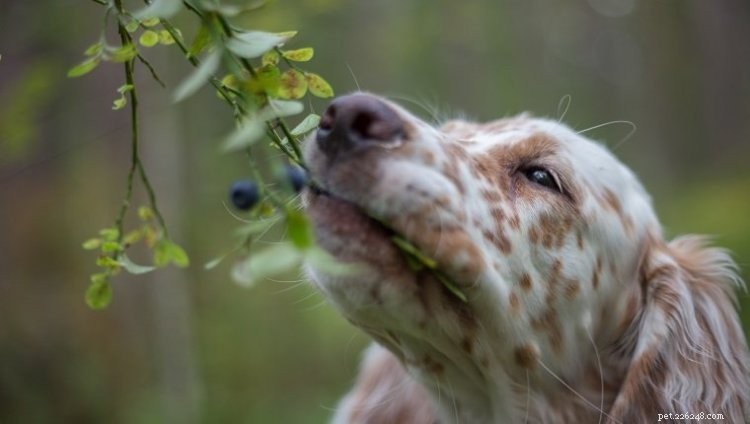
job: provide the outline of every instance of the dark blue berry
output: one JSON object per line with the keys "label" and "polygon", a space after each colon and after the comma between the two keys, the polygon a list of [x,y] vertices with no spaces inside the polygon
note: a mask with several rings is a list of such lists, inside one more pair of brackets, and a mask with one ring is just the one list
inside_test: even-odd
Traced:
{"label": "dark blue berry", "polygon": [[286,165],[285,170],[286,178],[288,179],[289,183],[295,192],[300,192],[303,188],[308,182],[308,178],[306,173],[304,169],[300,167],[293,165]]}
{"label": "dark blue berry", "polygon": [[242,210],[248,210],[258,203],[260,196],[259,189],[256,183],[246,180],[240,180],[232,184],[230,191],[230,199],[235,208]]}

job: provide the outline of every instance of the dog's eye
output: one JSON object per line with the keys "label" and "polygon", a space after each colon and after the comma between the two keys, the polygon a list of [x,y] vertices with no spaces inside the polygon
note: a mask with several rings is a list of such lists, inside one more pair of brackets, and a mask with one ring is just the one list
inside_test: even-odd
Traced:
{"label": "dog's eye", "polygon": [[562,190],[558,182],[555,177],[551,172],[546,169],[539,167],[530,167],[523,170],[522,171],[525,177],[530,181],[534,183],[562,193]]}

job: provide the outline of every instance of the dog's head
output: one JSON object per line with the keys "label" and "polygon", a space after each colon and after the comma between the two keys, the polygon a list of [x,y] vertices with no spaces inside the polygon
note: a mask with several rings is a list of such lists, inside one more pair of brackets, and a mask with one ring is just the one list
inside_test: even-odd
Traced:
{"label": "dog's head", "polygon": [[[501,409],[524,409],[522,393],[534,392],[551,404],[570,402],[599,415],[604,404],[611,406],[630,378],[639,357],[652,362],[672,359],[659,356],[666,339],[675,337],[673,319],[694,338],[713,328],[679,314],[684,299],[693,289],[689,280],[706,280],[715,302],[730,307],[709,318],[728,328],[726,338],[735,338],[739,371],[748,376],[743,337],[731,310],[729,286],[722,281],[734,279],[724,253],[700,247],[693,239],[667,246],[648,196],[634,175],[604,148],[558,122],[521,116],[480,124],[452,120],[436,128],[389,101],[367,94],[354,94],[336,99],[323,115],[318,132],[307,143],[306,158],[312,177],[321,189],[307,191],[304,201],[320,245],[340,260],[364,265],[357,274],[333,275],[311,266],[312,280],[345,317],[394,353],[418,380],[436,393],[448,383],[464,409],[480,411],[502,404]],[[465,303],[428,269],[414,270],[390,238],[394,234],[404,237],[436,262],[438,271],[449,278],[466,297]],[[640,397],[636,392],[617,398],[624,415]],[[677,345],[675,354],[689,359],[692,353]],[[694,254],[692,276],[683,262]],[[654,374],[647,363],[642,373]]]}

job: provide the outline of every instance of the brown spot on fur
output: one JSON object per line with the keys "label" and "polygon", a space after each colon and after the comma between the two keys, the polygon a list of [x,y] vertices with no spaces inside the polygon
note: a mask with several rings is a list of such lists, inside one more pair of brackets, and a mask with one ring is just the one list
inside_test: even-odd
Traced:
{"label": "brown spot on fur", "polygon": [[518,215],[517,214],[513,214],[509,217],[508,221],[512,229],[517,230],[520,228],[520,220]]}
{"label": "brown spot on fur", "polygon": [[484,230],[483,235],[486,239],[492,242],[501,252],[505,254],[509,254],[511,250],[511,246],[510,242],[507,238],[503,233],[493,233],[488,230]]}
{"label": "brown spot on fur", "polygon": [[515,292],[511,292],[509,296],[509,304],[512,312],[516,314],[520,311],[520,302],[518,297],[516,293]]}
{"label": "brown spot on fur", "polygon": [[425,355],[422,361],[423,368],[427,371],[437,376],[443,375],[445,369],[444,365],[434,359],[428,355]]}
{"label": "brown spot on fur", "polygon": [[492,208],[490,211],[491,216],[492,216],[495,223],[499,225],[500,224],[505,220],[505,215],[502,209],[500,208]]}
{"label": "brown spot on fur", "polygon": [[564,292],[567,299],[571,300],[576,297],[576,296],[580,290],[580,285],[577,281],[573,280],[568,280],[565,286]]}
{"label": "brown spot on fur", "polygon": [[616,214],[621,222],[627,234],[632,236],[634,232],[634,226],[632,218],[626,215],[619,200],[614,193],[614,192],[607,188],[605,188],[602,196],[606,208],[610,210]]}
{"label": "brown spot on fur", "polygon": [[531,244],[538,244],[539,240],[539,234],[535,226],[533,226],[529,228],[528,234],[528,238]]}
{"label": "brown spot on fur", "polygon": [[583,250],[583,238],[582,231],[579,229],[580,230],[576,231],[576,243],[579,250]]}
{"label": "brown spot on fur", "polygon": [[591,283],[593,288],[597,290],[599,283],[599,274],[600,270],[596,268],[595,267],[592,271],[592,276]]}
{"label": "brown spot on fur", "polygon": [[456,187],[458,189],[459,193],[463,195],[465,191],[465,188],[461,179],[458,167],[458,163],[456,159],[450,156],[444,164],[444,168],[443,173]]}
{"label": "brown spot on fur", "polygon": [[473,340],[468,337],[464,337],[461,342],[461,349],[466,353],[470,355],[471,355],[474,346],[473,344]]}
{"label": "brown spot on fur", "polygon": [[481,190],[481,196],[489,202],[487,203],[497,203],[503,200],[503,198],[499,191],[495,189],[488,189],[486,188]]}
{"label": "brown spot on fur", "polygon": [[525,291],[528,292],[531,290],[532,286],[532,281],[530,275],[526,273],[523,273],[518,282],[519,286]]}
{"label": "brown spot on fur", "polygon": [[529,370],[534,369],[537,363],[538,357],[538,352],[533,345],[526,344],[518,347],[514,350],[514,354],[516,363],[522,368]]}
{"label": "brown spot on fur", "polygon": [[531,320],[531,324],[534,329],[538,331],[543,331],[547,334],[549,342],[554,352],[559,353],[562,351],[562,330],[561,330],[556,311],[554,307],[550,307],[541,316]]}

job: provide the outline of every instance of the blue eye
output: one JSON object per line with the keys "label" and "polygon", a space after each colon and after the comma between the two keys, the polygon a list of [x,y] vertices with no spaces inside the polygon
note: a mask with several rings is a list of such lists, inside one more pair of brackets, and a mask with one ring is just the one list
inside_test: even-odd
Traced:
{"label": "blue eye", "polygon": [[554,190],[558,192],[562,193],[562,190],[557,181],[551,172],[546,169],[539,167],[531,167],[523,170],[522,171],[525,177],[530,181],[534,183]]}

